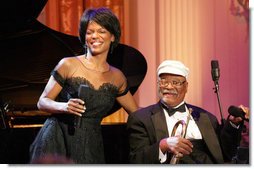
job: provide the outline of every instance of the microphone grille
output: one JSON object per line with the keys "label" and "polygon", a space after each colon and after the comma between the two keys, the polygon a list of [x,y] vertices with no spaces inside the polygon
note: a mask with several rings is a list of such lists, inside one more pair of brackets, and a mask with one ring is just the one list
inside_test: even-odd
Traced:
{"label": "microphone grille", "polygon": [[79,86],[78,97],[84,101],[85,101],[85,98],[87,98],[89,94],[89,86],[87,85],[81,85]]}
{"label": "microphone grille", "polygon": [[219,65],[218,60],[213,60],[212,59],[211,64],[212,69],[220,68],[219,67]]}

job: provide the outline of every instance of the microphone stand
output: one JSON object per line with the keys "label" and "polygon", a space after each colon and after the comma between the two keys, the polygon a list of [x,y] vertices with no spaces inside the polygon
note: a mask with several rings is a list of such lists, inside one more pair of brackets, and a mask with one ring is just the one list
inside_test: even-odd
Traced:
{"label": "microphone stand", "polygon": [[221,118],[221,124],[224,125],[224,120],[222,112],[222,108],[220,99],[219,90],[219,85],[217,80],[215,80],[214,83],[215,87],[213,88],[215,93],[217,94],[217,98],[219,106]]}

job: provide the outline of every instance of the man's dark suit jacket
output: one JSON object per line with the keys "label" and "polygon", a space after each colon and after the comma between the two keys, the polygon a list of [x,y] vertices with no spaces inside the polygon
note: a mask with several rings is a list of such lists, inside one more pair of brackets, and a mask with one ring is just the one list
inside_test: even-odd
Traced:
{"label": "man's dark suit jacket", "polygon": [[[129,157],[130,163],[141,163],[145,164],[152,163],[159,163],[159,143],[161,139],[169,137],[165,116],[159,102],[158,103],[138,110],[138,111],[130,114],[127,121],[127,127],[129,139],[130,149],[130,153]],[[228,120],[225,120],[223,127],[219,124],[217,118],[212,114],[201,108],[188,104],[186,104],[188,108],[192,108],[192,115],[202,135],[203,139],[214,159],[215,163],[221,164],[226,162],[230,162],[236,150],[240,143],[241,135],[241,127],[238,129],[232,127]]]}

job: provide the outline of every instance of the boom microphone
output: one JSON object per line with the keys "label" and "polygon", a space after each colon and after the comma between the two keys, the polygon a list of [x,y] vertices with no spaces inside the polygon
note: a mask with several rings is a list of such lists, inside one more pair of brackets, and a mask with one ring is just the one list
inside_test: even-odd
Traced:
{"label": "boom microphone", "polygon": [[220,77],[220,72],[218,60],[212,60],[211,63],[212,70],[211,71],[213,81],[218,82],[218,81]]}
{"label": "boom microphone", "polygon": [[221,117],[221,121],[224,126],[224,121],[222,108],[220,100],[219,89],[219,81],[218,83],[220,76],[220,72],[218,60],[212,60],[211,63],[211,68],[212,68],[211,70],[212,78],[214,82],[215,87],[214,88],[216,95],[217,93],[217,98],[219,105],[220,113]]}
{"label": "boom microphone", "polygon": [[234,106],[231,105],[228,109],[229,114],[235,117],[240,117],[244,120],[248,121],[250,120],[245,118],[245,114],[243,110],[241,108]]}
{"label": "boom microphone", "polygon": [[[80,85],[78,93],[78,97],[82,100],[85,101],[85,99],[87,96],[89,90],[89,86],[85,85]],[[83,118],[79,116],[75,116],[74,123],[74,127],[76,128],[80,128],[81,126],[81,118]]]}

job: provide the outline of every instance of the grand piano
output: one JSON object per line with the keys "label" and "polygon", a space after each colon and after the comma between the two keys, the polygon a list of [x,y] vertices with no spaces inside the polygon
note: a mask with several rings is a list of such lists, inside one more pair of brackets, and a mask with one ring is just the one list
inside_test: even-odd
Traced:
{"label": "grand piano", "polygon": [[[58,62],[64,57],[75,56],[80,54],[84,51],[77,37],[65,34],[51,29],[41,23],[36,19],[47,2],[47,0],[7,0],[1,2],[0,9],[1,13],[0,24],[0,97],[0,163],[11,164],[24,164],[29,163],[29,147],[46,118],[51,115],[46,112],[38,111],[36,104],[48,80],[51,71]],[[122,44],[120,44],[108,58],[110,64],[122,70],[128,80],[130,87],[130,92],[134,94],[145,77],[147,69],[147,64],[143,55],[133,47]],[[127,163],[128,155],[128,149],[127,136],[125,130],[126,124],[122,123],[114,123],[110,124],[102,124],[102,128],[104,140],[106,163],[119,164]],[[121,108],[116,102],[111,111],[113,113]]]}

